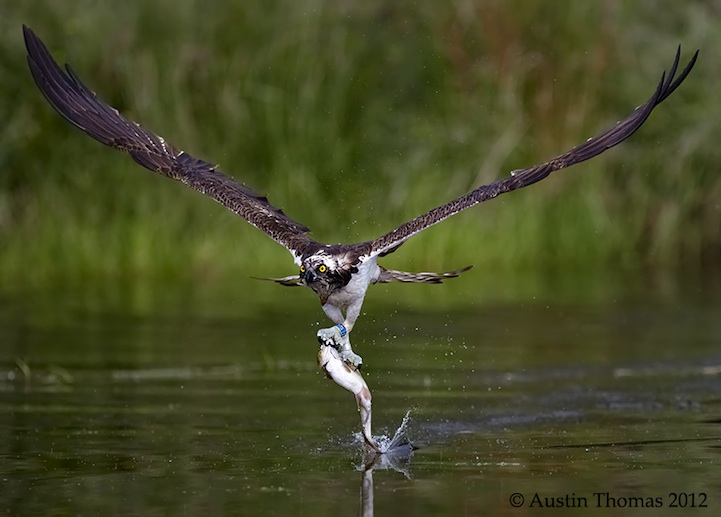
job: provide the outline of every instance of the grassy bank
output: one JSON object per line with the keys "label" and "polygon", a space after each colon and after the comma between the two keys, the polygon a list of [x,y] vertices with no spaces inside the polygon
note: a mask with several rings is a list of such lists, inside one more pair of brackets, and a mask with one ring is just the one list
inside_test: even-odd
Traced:
{"label": "grassy bank", "polygon": [[20,26],[25,22],[104,99],[190,153],[215,162],[313,229],[315,238],[329,242],[368,240],[409,218],[518,168],[549,158],[610,125],[649,97],[680,42],[684,60],[701,47],[700,62],[687,81],[629,142],[594,161],[563,172],[542,183],[475,208],[415,238],[384,263],[392,267],[442,270],[467,265],[519,269],[550,265],[694,265],[721,261],[721,148],[714,137],[721,131],[721,72],[721,17],[707,2],[568,2],[253,2],[204,3],[186,0],[117,3],[85,0],[69,6],[61,2],[15,2],[3,8],[0,29],[0,275],[5,281],[40,284],[51,282],[217,280],[238,276],[293,274],[290,254],[228,211],[182,186],[144,171],[127,158],[90,140],[56,116],[35,88],[27,70]]}

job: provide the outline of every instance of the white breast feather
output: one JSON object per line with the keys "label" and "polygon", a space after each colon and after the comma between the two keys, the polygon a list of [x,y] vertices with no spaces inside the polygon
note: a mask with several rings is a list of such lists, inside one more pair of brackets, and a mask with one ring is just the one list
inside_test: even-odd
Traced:
{"label": "white breast feather", "polygon": [[363,298],[369,285],[377,281],[381,271],[376,262],[376,257],[372,257],[358,265],[358,272],[353,275],[349,283],[344,287],[336,291],[330,296],[328,301],[334,305],[341,306],[346,306],[359,298]]}

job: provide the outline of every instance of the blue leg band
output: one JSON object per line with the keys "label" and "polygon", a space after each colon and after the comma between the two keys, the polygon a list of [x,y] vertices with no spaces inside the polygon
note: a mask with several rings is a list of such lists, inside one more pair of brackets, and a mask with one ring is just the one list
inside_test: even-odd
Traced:
{"label": "blue leg band", "polygon": [[336,327],[338,327],[341,333],[341,337],[345,337],[347,334],[347,330],[343,324],[337,324]]}

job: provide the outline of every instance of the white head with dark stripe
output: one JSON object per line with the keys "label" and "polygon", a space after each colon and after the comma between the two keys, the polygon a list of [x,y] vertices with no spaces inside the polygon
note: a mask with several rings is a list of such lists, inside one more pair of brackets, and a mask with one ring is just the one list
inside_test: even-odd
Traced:
{"label": "white head with dark stripe", "polygon": [[320,252],[303,259],[300,268],[300,283],[310,288],[321,297],[321,302],[336,290],[346,286],[349,282],[353,273],[358,269],[349,266],[345,261],[339,259],[339,257]]}

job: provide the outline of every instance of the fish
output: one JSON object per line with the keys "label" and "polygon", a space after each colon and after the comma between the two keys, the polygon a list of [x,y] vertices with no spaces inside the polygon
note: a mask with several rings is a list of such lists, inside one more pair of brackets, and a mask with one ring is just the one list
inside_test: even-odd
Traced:
{"label": "fish", "polygon": [[354,394],[360,416],[362,436],[367,447],[375,453],[382,453],[381,447],[373,437],[371,431],[371,416],[372,398],[370,390],[359,370],[352,364],[341,359],[339,352],[336,348],[321,343],[317,358],[319,368],[323,370],[328,378],[347,390]]}

